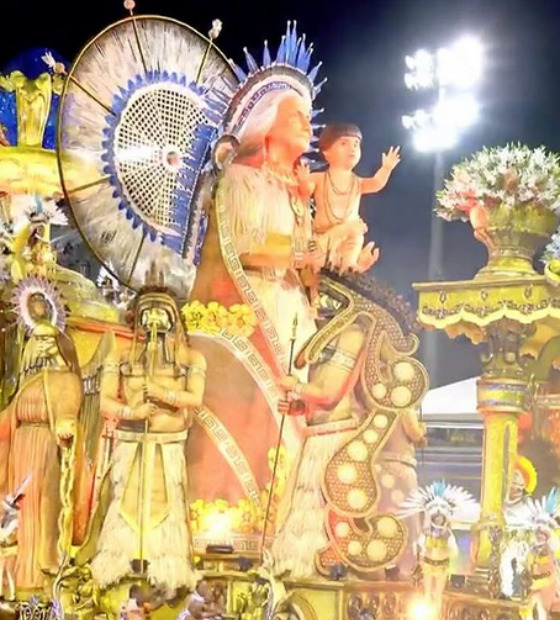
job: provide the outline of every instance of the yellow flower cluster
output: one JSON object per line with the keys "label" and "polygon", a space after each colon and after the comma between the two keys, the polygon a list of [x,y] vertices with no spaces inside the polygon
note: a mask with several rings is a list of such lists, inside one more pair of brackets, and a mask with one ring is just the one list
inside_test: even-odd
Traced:
{"label": "yellow flower cluster", "polygon": [[220,499],[210,502],[205,502],[201,500],[197,500],[190,505],[191,526],[194,534],[206,533],[212,538],[218,540],[228,540],[229,536],[237,534],[251,534],[259,531],[259,525],[262,518],[262,509],[254,503],[246,499],[242,499],[235,505],[231,505],[225,500]]}
{"label": "yellow flower cluster", "polygon": [[187,332],[202,332],[208,334],[217,334],[225,330],[237,337],[247,337],[251,336],[257,324],[257,319],[253,310],[249,306],[242,304],[234,304],[228,309],[217,302],[211,302],[205,305],[196,300],[183,307],[181,311],[185,321]]}

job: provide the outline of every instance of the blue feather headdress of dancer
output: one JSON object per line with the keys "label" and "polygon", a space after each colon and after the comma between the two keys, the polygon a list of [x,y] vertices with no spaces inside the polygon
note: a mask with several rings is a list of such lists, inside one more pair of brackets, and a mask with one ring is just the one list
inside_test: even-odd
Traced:
{"label": "blue feather headdress of dancer", "polygon": [[539,499],[528,498],[524,507],[517,517],[515,525],[520,529],[551,531],[558,529],[560,516],[560,489],[556,486],[546,495]]}
{"label": "blue feather headdress of dancer", "polygon": [[462,510],[475,508],[478,504],[470,492],[460,486],[450,484],[442,480],[434,482],[427,486],[414,489],[402,503],[398,512],[399,517],[404,518],[423,513],[429,516],[440,513],[448,519],[457,514],[458,509]]}

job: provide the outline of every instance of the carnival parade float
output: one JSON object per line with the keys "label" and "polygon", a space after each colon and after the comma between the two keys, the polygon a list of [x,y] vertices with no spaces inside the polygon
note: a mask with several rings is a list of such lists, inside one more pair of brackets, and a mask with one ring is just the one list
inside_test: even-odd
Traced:
{"label": "carnival parade float", "polygon": [[[558,586],[559,468],[540,477],[543,499],[533,498],[537,474],[530,460],[517,454],[547,436],[556,419],[560,258],[554,233],[560,212],[560,164],[552,153],[512,146],[485,151],[457,168],[439,200],[444,218],[470,219],[476,238],[488,247],[489,263],[472,281],[421,284],[419,314],[370,272],[381,256],[358,212],[362,195],[383,190],[400,160],[399,148],[389,148],[374,176],[361,179],[352,171],[360,160],[361,131],[348,123],[320,127],[316,102],[324,82],[311,45],[292,22],[276,47],[265,45],[258,58],[245,49],[245,67],[232,63],[216,44],[223,24],[215,19],[207,36],[171,18],[134,15],[134,2],[125,1],[129,16],[93,37],[70,67],[50,51],[31,55],[0,78],[0,292],[0,494],[0,615],[42,619],[117,617],[337,620],[415,619],[500,620],[554,617]],[[421,325],[490,344],[478,390],[485,437],[480,502],[465,489],[441,479],[418,487],[415,450],[425,444],[426,430],[419,414],[429,377],[416,355]],[[545,276],[534,271],[532,257],[547,241]],[[456,529],[470,527],[468,550],[458,543]],[[88,259],[68,262],[69,246]]]}

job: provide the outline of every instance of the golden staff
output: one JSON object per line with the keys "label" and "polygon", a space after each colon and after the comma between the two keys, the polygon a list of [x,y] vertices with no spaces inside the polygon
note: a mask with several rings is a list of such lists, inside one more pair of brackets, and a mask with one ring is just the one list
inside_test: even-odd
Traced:
{"label": "golden staff", "polygon": [[[147,437],[149,422],[147,418],[143,421],[143,435],[141,445],[141,456],[140,460],[138,509],[139,513],[139,548],[140,572],[144,573],[144,535],[145,499],[145,476],[146,454]],[[154,376],[157,353],[157,321],[151,321],[150,326],[150,338],[147,346],[148,360],[148,371],[150,379]],[[147,386],[145,382],[144,387],[144,402],[148,402]]]}
{"label": "golden staff", "polygon": [[[285,421],[288,414],[284,414],[281,419],[274,461],[266,507],[261,544],[261,564],[264,557],[264,550],[268,523],[276,479],[276,475],[279,459],[280,450],[282,442]],[[291,376],[293,365],[298,322],[297,313],[292,324],[292,332],[290,340],[290,352],[288,368],[288,374]]]}

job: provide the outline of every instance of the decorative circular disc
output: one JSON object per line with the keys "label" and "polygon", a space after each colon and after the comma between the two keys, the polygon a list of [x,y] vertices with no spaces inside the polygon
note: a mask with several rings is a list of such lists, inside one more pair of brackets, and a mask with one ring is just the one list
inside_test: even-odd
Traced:
{"label": "decorative circular disc", "polygon": [[152,261],[165,270],[166,282],[180,296],[187,296],[195,272],[195,253],[205,229],[205,218],[199,196],[203,169],[209,160],[212,145],[236,84],[236,79],[228,61],[207,39],[186,25],[162,17],[131,17],[107,28],[85,47],[69,72],[60,107],[58,153],[63,187],[80,232],[104,266],[124,284],[134,289],[140,288]]}

